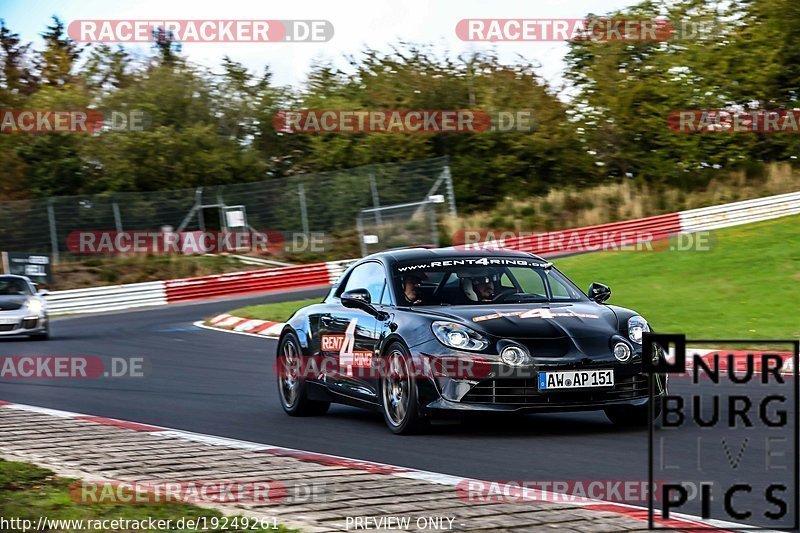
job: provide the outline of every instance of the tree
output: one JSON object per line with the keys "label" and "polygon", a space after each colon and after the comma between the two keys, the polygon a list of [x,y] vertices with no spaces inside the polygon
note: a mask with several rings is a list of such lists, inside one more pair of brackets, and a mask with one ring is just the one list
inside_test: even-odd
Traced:
{"label": "tree", "polygon": [[44,83],[53,86],[62,86],[72,82],[72,70],[81,53],[78,47],[69,37],[65,36],[64,24],[58,17],[52,16],[53,24],[47,27],[47,31],[41,35],[45,42],[45,48],[41,54],[41,70],[40,75]]}
{"label": "tree", "polygon": [[30,43],[22,45],[18,34],[12,32],[6,25],[4,20],[0,19],[0,50],[2,50],[2,75],[3,103],[13,107],[15,103],[21,101],[36,90],[38,81],[35,74],[28,62]]}

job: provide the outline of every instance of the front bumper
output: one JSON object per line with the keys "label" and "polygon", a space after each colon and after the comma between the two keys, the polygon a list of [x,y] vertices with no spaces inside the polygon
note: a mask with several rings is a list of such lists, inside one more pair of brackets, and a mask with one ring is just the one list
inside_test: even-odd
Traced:
{"label": "front bumper", "polygon": [[[458,402],[441,396],[427,403],[424,408],[432,414],[450,412],[555,412],[599,410],[609,407],[621,405],[638,406],[646,405],[648,401],[648,378],[644,373],[622,380],[618,380],[614,386],[608,389],[582,389],[569,391],[547,392],[539,392],[535,387],[535,381],[522,379],[514,380],[485,380],[475,385]],[[656,396],[666,394],[666,390],[656,384]]]}
{"label": "front bumper", "polygon": [[[498,360],[497,356],[474,353],[473,357],[493,358],[471,375],[437,375],[423,383],[419,383],[420,406],[431,415],[444,415],[448,412],[462,413],[469,412],[548,412],[596,410],[619,405],[641,406],[647,404],[649,393],[649,376],[643,372],[640,350],[635,352],[629,361],[623,362],[616,360],[609,350],[607,354],[588,356],[584,353],[574,351],[561,357],[535,358],[533,366],[511,367]],[[538,387],[538,376],[540,372],[595,369],[612,369],[614,373],[614,386],[602,387],[540,391]],[[441,353],[441,346],[434,357],[423,349],[416,352],[418,357],[426,358],[471,357],[461,352]],[[655,396],[667,394],[667,375],[653,375]]]}
{"label": "front bumper", "polygon": [[0,336],[43,334],[47,331],[48,319],[46,315],[38,315],[29,313],[24,309],[12,312],[8,311],[0,312]]}

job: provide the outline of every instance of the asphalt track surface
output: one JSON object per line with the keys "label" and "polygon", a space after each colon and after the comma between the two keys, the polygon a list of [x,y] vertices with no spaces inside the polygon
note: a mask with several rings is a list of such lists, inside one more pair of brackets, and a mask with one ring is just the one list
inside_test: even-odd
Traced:
{"label": "asphalt track surface", "polygon": [[[307,291],[168,306],[130,312],[56,319],[52,325],[53,338],[48,343],[9,338],[0,340],[0,356],[53,355],[115,357],[144,357],[146,377],[95,379],[0,379],[0,400],[146,423],[191,431],[486,480],[647,480],[648,431],[616,428],[599,412],[481,418],[454,425],[436,425],[423,435],[405,437],[392,435],[385,427],[380,414],[343,406],[334,406],[326,416],[311,418],[290,418],[280,409],[272,367],[276,341],[203,329],[193,326],[193,322],[234,308],[255,303],[321,296],[322,290]],[[777,509],[764,500],[764,488],[770,483],[784,483],[789,489],[780,496],[789,502],[789,516],[795,511],[793,429],[795,407],[787,404],[788,426],[778,431],[766,429],[758,419],[759,399],[769,392],[791,396],[794,382],[790,376],[784,385],[752,383],[734,386],[729,383],[692,385],[688,379],[672,379],[670,392],[688,396],[700,392],[704,398],[712,392],[746,395],[753,399],[753,428],[732,431],[727,428],[702,429],[692,425],[673,430],[656,430],[655,478],[666,481],[715,481],[712,517],[737,521],[721,512],[724,488],[735,482],[751,483],[754,492],[735,496],[736,506],[754,511],[749,523],[776,526],[760,517],[764,511]],[[678,511],[700,514],[700,499],[693,499]],[[703,403],[703,416],[711,416],[711,401]],[[786,437],[787,441],[767,441],[767,437]],[[723,401],[722,419],[725,424],[727,407]],[[698,454],[703,471],[697,472]],[[777,406],[773,404],[766,410],[771,414]],[[773,455],[768,464],[768,448]]]}

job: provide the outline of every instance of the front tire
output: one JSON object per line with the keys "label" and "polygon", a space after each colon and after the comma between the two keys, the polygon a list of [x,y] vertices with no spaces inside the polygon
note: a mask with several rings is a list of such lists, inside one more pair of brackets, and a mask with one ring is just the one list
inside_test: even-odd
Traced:
{"label": "front tire", "polygon": [[310,400],[307,395],[307,383],[302,376],[301,363],[303,357],[299,341],[294,333],[290,332],[281,339],[278,348],[276,365],[277,383],[280,402],[285,412],[291,416],[314,416],[326,414],[330,406],[330,402]]}
{"label": "front tire", "polygon": [[49,339],[50,337],[50,333],[49,322],[43,333],[41,333],[30,335],[30,339],[37,341],[44,341]]}
{"label": "front tire", "polygon": [[400,343],[394,343],[387,349],[387,371],[380,384],[382,410],[386,424],[392,433],[405,435],[417,433],[425,426],[425,420],[419,415],[417,390],[410,363],[411,357],[407,349]]}

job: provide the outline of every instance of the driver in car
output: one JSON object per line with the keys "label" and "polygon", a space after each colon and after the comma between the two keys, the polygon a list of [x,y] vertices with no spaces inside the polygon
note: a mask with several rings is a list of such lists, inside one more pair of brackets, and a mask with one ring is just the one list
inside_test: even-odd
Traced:
{"label": "driver in car", "polygon": [[499,282],[494,281],[499,278],[499,273],[491,269],[470,269],[459,273],[458,276],[461,280],[461,284],[466,303],[473,302],[485,303],[501,301],[505,296],[514,292],[515,289],[499,286]]}
{"label": "driver in car", "polygon": [[414,273],[405,275],[402,279],[403,287],[403,298],[404,300],[403,305],[422,305],[423,303],[420,290],[420,286],[424,278],[424,274]]}
{"label": "driver in car", "polygon": [[486,276],[473,279],[473,287],[479,301],[484,302],[492,302],[495,296],[495,288],[494,283],[490,277]]}

